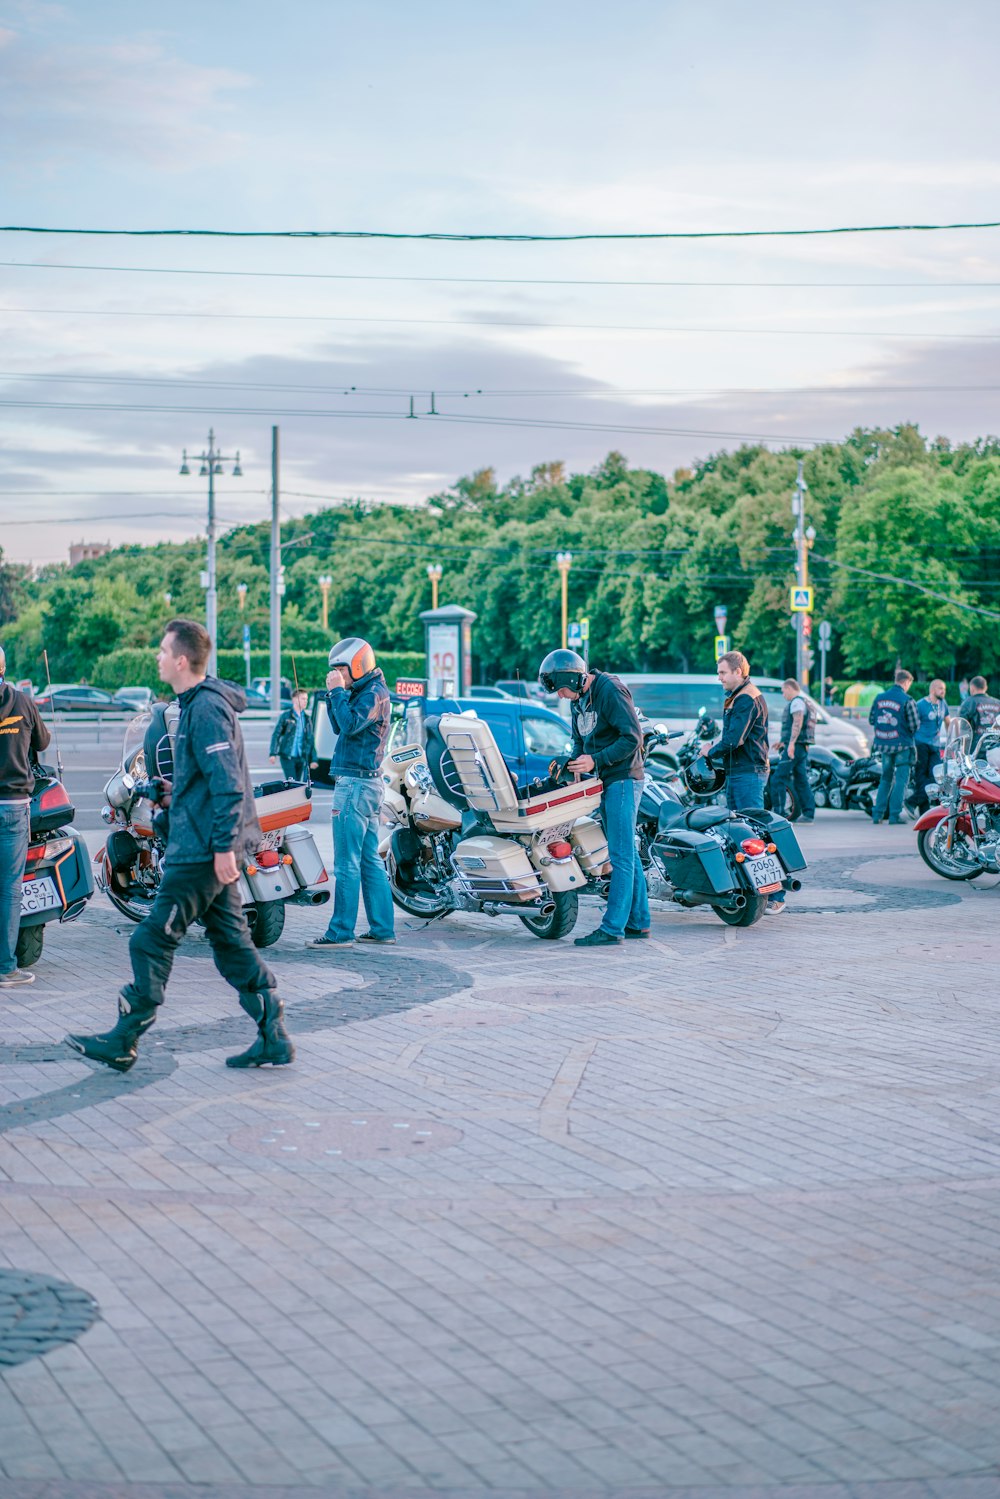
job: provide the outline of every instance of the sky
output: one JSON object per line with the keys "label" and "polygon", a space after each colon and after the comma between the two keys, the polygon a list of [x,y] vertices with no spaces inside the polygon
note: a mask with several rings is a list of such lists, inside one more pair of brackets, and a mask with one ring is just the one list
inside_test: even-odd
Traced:
{"label": "sky", "polygon": [[[290,516],[351,497],[416,502],[489,465],[502,481],[554,459],[588,470],[612,448],[666,474],[743,440],[804,444],[907,420],[957,441],[1000,431],[1000,229],[933,233],[688,242],[511,244],[0,235],[0,545],[8,558],[37,564],[67,559],[70,542],[179,539],[205,530],[206,480],[178,475],[182,450],[200,453],[212,428],[228,458],[240,452],[243,477],[219,477],[219,519],[227,526],[268,515],[271,426],[280,425],[282,511]],[[0,220],[4,225],[73,229],[360,230],[551,235],[1000,220],[1000,119],[994,103],[1000,9],[981,0],[837,3],[512,0],[491,7],[448,0],[288,0],[280,7],[254,0],[175,0],[169,9],[101,0],[62,4],[0,0]]]}

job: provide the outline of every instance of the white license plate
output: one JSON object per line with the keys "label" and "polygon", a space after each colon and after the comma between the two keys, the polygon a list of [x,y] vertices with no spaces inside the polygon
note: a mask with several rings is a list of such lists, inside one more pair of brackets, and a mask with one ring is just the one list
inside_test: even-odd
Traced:
{"label": "white license plate", "polygon": [[21,915],[31,915],[43,911],[61,907],[62,903],[54,880],[49,877],[40,877],[31,881],[22,883],[21,904]]}
{"label": "white license plate", "polygon": [[783,866],[777,857],[769,855],[760,855],[747,860],[744,866],[748,872],[755,887],[760,892],[769,891],[780,887],[785,877]]}

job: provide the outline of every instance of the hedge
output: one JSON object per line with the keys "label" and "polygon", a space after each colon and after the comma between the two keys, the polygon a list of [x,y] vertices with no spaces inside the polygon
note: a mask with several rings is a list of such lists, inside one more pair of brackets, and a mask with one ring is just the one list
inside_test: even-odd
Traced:
{"label": "hedge", "polygon": [[[124,686],[146,686],[157,692],[167,691],[158,676],[155,651],[141,648],[121,648],[98,658],[94,664],[89,680],[91,684],[112,691]],[[328,654],[322,651],[298,652],[293,653],[282,652],[282,674],[290,680],[296,680],[305,688],[312,689],[324,686],[328,665]],[[382,652],[375,655],[390,688],[394,688],[396,677],[424,675],[425,657],[419,652]],[[242,650],[218,650],[217,675],[243,685],[247,676]],[[251,677],[268,676],[270,671],[270,654],[251,652]]]}

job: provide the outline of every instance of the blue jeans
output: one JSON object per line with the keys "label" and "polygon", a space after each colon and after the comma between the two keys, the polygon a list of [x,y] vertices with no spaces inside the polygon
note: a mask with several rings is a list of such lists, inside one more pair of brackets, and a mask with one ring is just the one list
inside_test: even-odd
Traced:
{"label": "blue jeans", "polygon": [[0,973],[5,975],[17,970],[16,947],[20,923],[20,908],[22,881],[29,844],[29,805],[0,805]]}
{"label": "blue jeans", "polygon": [[888,814],[891,821],[900,819],[904,800],[915,755],[913,745],[881,751],[881,775],[873,812],[873,822],[881,822],[888,803]]}
{"label": "blue jeans", "polygon": [[325,935],[331,940],[345,942],[353,938],[361,897],[372,934],[380,939],[394,936],[393,905],[388,877],[378,851],[379,817],[384,791],[382,780],[338,775],[333,795],[332,812],[335,887],[333,912]]}
{"label": "blue jeans", "polygon": [[808,777],[808,745],[796,742],[793,759],[789,759],[786,751],[782,752],[771,772],[771,804],[773,809],[784,814],[786,792],[791,781],[800,816],[811,818],[816,814],[815,801]]}
{"label": "blue jeans", "polygon": [[[728,776],[726,784],[726,801],[729,811],[750,810],[764,810],[764,790],[767,778],[763,773],[739,772]],[[786,894],[785,889],[770,894],[768,899],[780,904],[784,902]]]}
{"label": "blue jeans", "polygon": [[649,930],[650,914],[646,879],[636,847],[636,826],[638,806],[643,786],[642,780],[626,779],[604,786],[602,808],[612,869],[607,907],[600,927],[610,935],[621,938],[626,926],[635,930]]}

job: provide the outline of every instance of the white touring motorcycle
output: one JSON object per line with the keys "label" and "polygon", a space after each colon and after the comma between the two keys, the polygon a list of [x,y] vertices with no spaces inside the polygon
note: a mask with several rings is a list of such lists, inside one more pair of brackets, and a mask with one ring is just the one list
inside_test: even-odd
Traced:
{"label": "white touring motorcycle", "polygon": [[382,768],[385,785],[380,846],[396,905],[411,915],[432,919],[457,910],[518,917],[536,937],[556,940],[571,932],[577,918],[578,896],[593,880],[609,873],[607,838],[595,818],[603,787],[595,777],[528,796],[518,791],[487,723],[467,714],[446,714],[425,721],[426,744],[406,743],[388,754]]}
{"label": "white touring motorcycle", "polygon": [[[147,768],[144,743],[152,714],[142,714],[127,725],[119,768],[105,785],[101,817],[110,826],[106,843],[95,856],[96,884],[122,914],[137,922],[144,919],[160,886],[165,847],[159,810],[151,798],[156,794],[155,776],[164,774],[173,757],[168,745],[157,766]],[[241,870],[238,886],[254,944],[260,949],[276,942],[283,931],[286,902],[316,906],[330,900],[329,875],[306,823],[311,816],[311,786],[296,782],[276,781],[254,787],[256,810],[263,836],[252,860]],[[172,705],[166,711],[166,740],[175,731],[177,714]]]}

